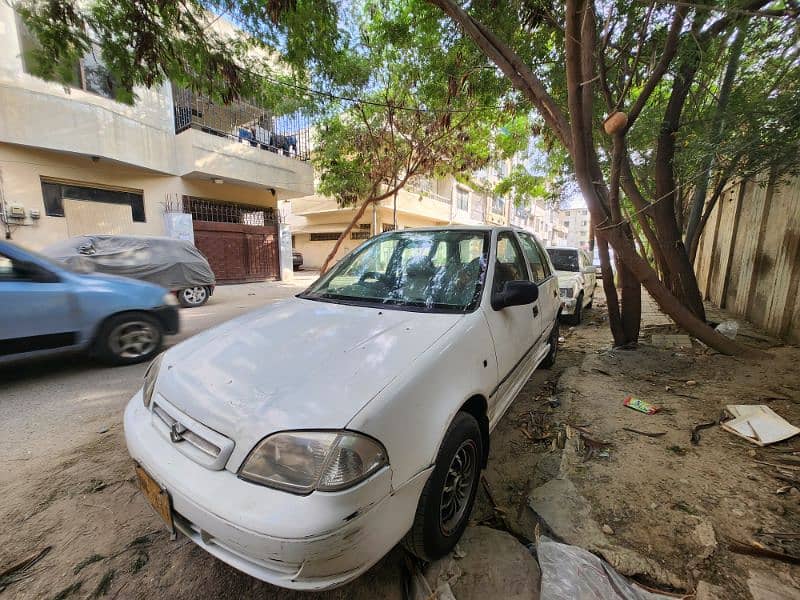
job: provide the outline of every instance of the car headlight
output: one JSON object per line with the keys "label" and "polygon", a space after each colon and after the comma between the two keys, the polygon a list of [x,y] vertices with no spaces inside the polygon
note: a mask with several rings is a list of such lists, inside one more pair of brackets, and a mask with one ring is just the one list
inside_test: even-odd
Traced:
{"label": "car headlight", "polygon": [[572,298],[574,294],[574,288],[570,287],[568,288],[560,288],[560,296],[563,298]]}
{"label": "car headlight", "polygon": [[163,353],[157,356],[149,365],[145,373],[143,387],[143,402],[145,407],[149,407],[151,402],[157,377],[160,369],[160,365],[163,357]]}
{"label": "car headlight", "polygon": [[179,305],[179,302],[175,295],[171,293],[168,293],[163,296],[162,301],[164,305],[171,306],[175,306]]}
{"label": "car headlight", "polygon": [[239,474],[242,479],[304,496],[314,491],[335,491],[356,485],[389,463],[384,449],[378,442],[364,435],[348,431],[299,431],[275,433],[258,443],[244,462]]}

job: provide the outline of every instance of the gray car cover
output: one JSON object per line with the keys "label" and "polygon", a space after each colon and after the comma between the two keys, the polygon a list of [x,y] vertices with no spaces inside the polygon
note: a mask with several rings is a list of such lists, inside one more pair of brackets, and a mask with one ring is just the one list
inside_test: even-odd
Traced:
{"label": "gray car cover", "polygon": [[66,265],[70,268],[81,271],[93,271],[134,278],[154,283],[171,290],[176,290],[188,287],[214,285],[215,277],[207,260],[197,248],[189,242],[163,237],[104,235],[86,235],[71,238],[44,249],[43,254]]}

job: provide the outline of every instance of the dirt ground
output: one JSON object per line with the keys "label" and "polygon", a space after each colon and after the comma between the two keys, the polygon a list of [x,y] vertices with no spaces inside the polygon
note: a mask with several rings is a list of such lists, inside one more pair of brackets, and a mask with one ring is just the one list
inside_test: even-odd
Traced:
{"label": "dirt ground", "polygon": [[[792,423],[800,423],[800,349],[787,347],[769,348],[770,357],[756,362],[722,357],[698,347],[664,351],[646,346],[637,351],[611,351],[601,300],[578,328],[566,329],[556,369],[536,371],[493,434],[490,462],[473,516],[475,522],[509,530],[524,542],[535,537],[535,516],[527,505],[531,489],[557,475],[563,457],[558,443],[568,424],[582,427],[591,437],[611,443],[569,472],[578,490],[590,500],[595,520],[612,529],[615,542],[634,548],[679,575],[690,591],[699,579],[723,586],[726,598],[747,598],[747,574],[756,569],[788,585],[800,585],[800,567],[728,551],[729,538],[745,542],[757,540],[796,555],[800,554],[798,489],[775,474],[799,479],[800,440],[761,450],[714,426],[701,431],[697,447],[688,441],[693,424],[717,419],[722,406],[731,403],[766,403]],[[4,463],[10,484],[0,491],[0,570],[46,551],[38,561],[10,577],[0,577],[0,598],[309,598],[313,596],[275,588],[236,571],[181,538],[172,543],[134,485],[131,462],[125,449],[120,414],[113,425],[86,444],[31,468],[25,461]],[[358,581],[330,593],[312,594],[315,599],[403,598],[405,576],[402,551],[396,548]],[[706,558],[694,539],[695,528],[704,520],[712,526],[718,544]],[[622,407],[622,399],[630,393],[664,407],[661,413],[648,416]],[[655,311],[644,322],[659,332],[669,328]],[[625,431],[621,427],[666,434],[656,439]],[[794,538],[763,536],[763,532],[794,534]],[[781,470],[761,463],[781,464]],[[569,368],[559,387],[557,380]],[[770,345],[757,336],[761,347]]]}

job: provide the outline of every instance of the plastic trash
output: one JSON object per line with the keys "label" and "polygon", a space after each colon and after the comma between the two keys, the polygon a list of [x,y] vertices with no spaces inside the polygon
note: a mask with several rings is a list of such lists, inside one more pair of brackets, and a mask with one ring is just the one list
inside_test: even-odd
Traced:
{"label": "plastic trash", "polygon": [[727,320],[718,324],[715,329],[718,333],[731,339],[735,339],[738,332],[739,325],[737,321],[733,320]]}
{"label": "plastic trash", "polygon": [[540,536],[537,548],[537,555],[541,573],[541,581],[540,596],[541,600],[666,600],[676,597],[646,591],[618,573],[607,563],[593,554],[579,547],[555,542],[544,536]]}
{"label": "plastic trash", "polygon": [[640,399],[632,396],[627,396],[623,402],[624,405],[634,410],[650,415],[657,413],[661,409],[659,407]]}

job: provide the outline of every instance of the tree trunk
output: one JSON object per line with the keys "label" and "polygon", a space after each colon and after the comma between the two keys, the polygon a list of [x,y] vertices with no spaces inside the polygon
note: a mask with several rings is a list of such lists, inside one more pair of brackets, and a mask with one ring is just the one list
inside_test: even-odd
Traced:
{"label": "tree trunk", "polygon": [[616,348],[627,344],[627,340],[624,329],[617,291],[614,280],[614,273],[612,268],[609,254],[608,243],[604,236],[601,235],[596,238],[597,247],[601,265],[602,283],[606,298],[607,308],[609,320],[609,325]]}
{"label": "tree trunk", "polygon": [[[728,104],[733,83],[737,72],[745,38],[746,25],[741,25],[738,29],[729,51],[730,53],[711,126],[710,141],[710,148],[714,149],[720,142],[724,129],[724,115]],[[700,168],[702,176],[696,180],[686,227],[685,244],[689,251],[691,261],[694,261],[698,239],[701,231],[700,224],[708,190],[708,185],[714,163],[714,152],[709,152],[704,158]]]}
{"label": "tree trunk", "polygon": [[328,269],[333,259],[341,246],[343,242],[364,214],[368,206],[381,201],[391,196],[404,186],[410,175],[405,175],[398,185],[393,186],[389,191],[367,199],[361,206],[355,214],[348,225],[336,241],[333,248],[326,258],[320,270],[320,274],[324,274]]}

